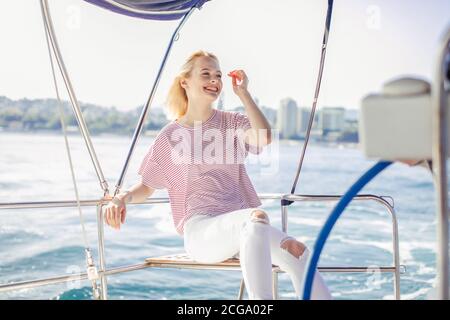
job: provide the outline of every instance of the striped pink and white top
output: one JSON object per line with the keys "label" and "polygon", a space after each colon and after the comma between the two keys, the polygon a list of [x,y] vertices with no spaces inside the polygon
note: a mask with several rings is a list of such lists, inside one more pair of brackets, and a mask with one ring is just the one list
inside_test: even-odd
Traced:
{"label": "striped pink and white top", "polygon": [[247,116],[238,112],[225,111],[213,109],[213,113],[207,121],[195,123],[194,127],[185,126],[175,121],[169,123],[161,129],[143,160],[138,172],[142,177],[142,184],[157,189],[168,189],[173,221],[177,232],[183,236],[185,221],[194,215],[199,214],[214,216],[241,209],[261,206],[261,202],[247,174],[244,162],[248,152],[259,154],[263,149],[245,143],[242,134],[251,127],[250,122]]}

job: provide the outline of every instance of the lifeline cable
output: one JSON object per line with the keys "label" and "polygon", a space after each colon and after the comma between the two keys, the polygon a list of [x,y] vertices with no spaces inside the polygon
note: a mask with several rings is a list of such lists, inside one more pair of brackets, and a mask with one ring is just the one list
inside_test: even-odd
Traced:
{"label": "lifeline cable", "polygon": [[320,90],[321,82],[326,54],[326,50],[328,41],[328,37],[331,23],[332,12],[333,6],[333,0],[328,0],[328,5],[326,21],[325,25],[325,29],[323,37],[321,57],[319,71],[315,92],[311,113],[309,120],[308,127],[305,137],[305,141],[302,148],[302,151],[295,178],[293,185],[291,189],[291,194],[294,194],[302,167],[307,145],[308,145],[310,134],[312,128],[316,107]]}
{"label": "lifeline cable", "polygon": [[[55,89],[58,102],[58,106],[61,126],[64,136],[66,150],[68,158],[72,181],[76,198],[77,205],[82,233],[83,243],[84,241],[88,277],[92,285],[94,298],[99,299],[100,293],[96,280],[98,273],[93,259],[92,252],[90,248],[87,236],[83,214],[81,209],[81,205],[72,159],[70,148],[67,136],[67,130],[64,118],[64,112],[57,82],[52,53],[51,52],[49,36],[49,31],[44,14],[43,16],[44,28],[48,52],[49,56],[53,79]],[[41,2],[41,8],[43,9]]]}

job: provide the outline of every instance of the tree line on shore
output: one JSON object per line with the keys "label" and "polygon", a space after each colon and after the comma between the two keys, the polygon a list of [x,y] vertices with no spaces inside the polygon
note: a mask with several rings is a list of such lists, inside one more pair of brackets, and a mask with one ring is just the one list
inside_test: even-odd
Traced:
{"label": "tree line on shore", "polygon": [[[5,131],[29,131],[50,130],[61,131],[60,113],[57,99],[27,99],[13,100],[4,96],[0,96],[0,128]],[[92,134],[104,133],[129,134],[134,131],[142,108],[141,106],[128,111],[121,111],[114,107],[104,107],[88,103],[80,103],[80,107],[89,130]],[[168,121],[162,109],[160,108],[150,108],[144,128],[146,130],[156,130],[161,128]],[[77,122],[72,107],[68,101],[63,101],[62,106],[64,117],[64,122],[68,128],[77,126]]]}

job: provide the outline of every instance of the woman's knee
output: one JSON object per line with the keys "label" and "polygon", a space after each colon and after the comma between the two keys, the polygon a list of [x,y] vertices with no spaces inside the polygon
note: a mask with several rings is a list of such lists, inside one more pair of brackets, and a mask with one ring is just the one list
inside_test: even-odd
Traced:
{"label": "woman's knee", "polygon": [[266,212],[262,211],[264,210],[257,209],[257,210],[252,211],[250,216],[249,218],[245,223],[243,227],[244,235],[248,237],[251,236],[257,235],[261,236],[261,235],[265,234],[268,229],[270,223],[269,218]]}
{"label": "woman's knee", "polygon": [[270,224],[270,222],[268,214],[264,211],[260,209],[256,209],[251,212],[251,216],[250,221],[253,222],[258,222],[268,224]]}
{"label": "woman's knee", "polygon": [[281,242],[280,247],[285,250],[286,250],[290,253],[297,258],[300,258],[306,250],[306,246],[302,243],[291,237],[288,237]]}

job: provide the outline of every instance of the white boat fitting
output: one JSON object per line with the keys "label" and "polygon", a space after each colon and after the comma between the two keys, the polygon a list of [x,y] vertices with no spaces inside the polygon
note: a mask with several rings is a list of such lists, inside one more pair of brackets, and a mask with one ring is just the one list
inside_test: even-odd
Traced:
{"label": "white boat fitting", "polygon": [[[392,161],[403,160],[420,160],[427,159],[432,160],[432,118],[433,110],[432,105],[431,86],[428,81],[421,79],[406,77],[388,81],[383,87],[380,93],[371,94],[362,99],[359,127],[361,147],[366,157],[373,159],[380,159]],[[450,94],[446,93],[447,104],[450,102]],[[450,118],[447,116],[446,125],[450,125]],[[447,139],[447,149],[450,143],[450,139]]]}

